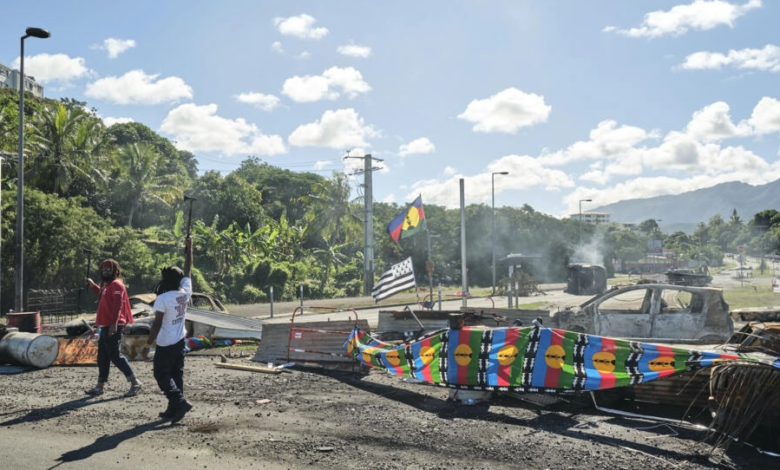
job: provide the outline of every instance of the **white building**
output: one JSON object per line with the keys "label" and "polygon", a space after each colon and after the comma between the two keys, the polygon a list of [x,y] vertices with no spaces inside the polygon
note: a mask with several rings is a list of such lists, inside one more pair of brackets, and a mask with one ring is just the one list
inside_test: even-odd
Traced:
{"label": "white building", "polygon": [[610,222],[610,213],[594,212],[581,212],[583,213],[571,214],[568,218],[575,220],[580,220],[580,215],[582,223],[594,224],[592,225],[609,224]]}
{"label": "white building", "polygon": [[[20,71],[8,67],[1,63],[0,64],[0,87],[11,87],[17,90],[19,89],[20,75]],[[44,90],[43,86],[37,83],[33,77],[28,75],[29,76],[25,76],[25,91],[31,93],[35,96],[41,98],[43,97]]]}

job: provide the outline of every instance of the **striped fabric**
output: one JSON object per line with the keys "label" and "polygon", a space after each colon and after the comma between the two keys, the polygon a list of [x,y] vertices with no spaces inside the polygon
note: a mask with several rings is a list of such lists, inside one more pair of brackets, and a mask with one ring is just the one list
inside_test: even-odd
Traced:
{"label": "striped fabric", "polygon": [[524,328],[488,328],[466,327],[458,330],[448,329],[440,330],[416,341],[397,345],[379,342],[356,327],[345,344],[348,355],[362,363],[401,376],[413,378],[429,383],[464,389],[559,393],[607,389],[638,384],[660,379],[692,369],[707,367],[722,361],[738,360],[760,362],[758,358],[742,355],[693,350],[576,333],[536,326]]}
{"label": "striped fabric", "polygon": [[391,267],[391,269],[384,273],[372,291],[372,295],[377,302],[403,291],[416,286],[411,256],[405,260]]}

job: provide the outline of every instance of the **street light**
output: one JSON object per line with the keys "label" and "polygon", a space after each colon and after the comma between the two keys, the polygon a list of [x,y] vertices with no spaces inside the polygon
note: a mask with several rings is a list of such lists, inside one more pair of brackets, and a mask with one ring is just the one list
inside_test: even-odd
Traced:
{"label": "street light", "polygon": [[19,136],[18,151],[17,210],[17,221],[15,244],[15,271],[16,275],[15,296],[15,311],[20,312],[24,311],[23,286],[23,262],[24,254],[23,245],[24,239],[23,234],[24,226],[23,203],[24,167],[24,92],[25,85],[24,66],[24,40],[29,37],[34,37],[44,39],[50,37],[50,33],[45,29],[30,27],[26,29],[26,34],[21,37],[20,71],[19,82]]}
{"label": "street light", "polygon": [[582,202],[592,202],[592,199],[583,199],[579,200],[579,245],[581,248],[582,244]]}
{"label": "street light", "polygon": [[495,175],[508,175],[510,172],[504,171],[502,172],[493,172],[491,175],[491,183],[492,205],[492,211],[491,215],[492,221],[492,229],[491,231],[492,243],[492,295],[495,295],[496,289],[496,265],[495,242],[495,204],[494,179]]}

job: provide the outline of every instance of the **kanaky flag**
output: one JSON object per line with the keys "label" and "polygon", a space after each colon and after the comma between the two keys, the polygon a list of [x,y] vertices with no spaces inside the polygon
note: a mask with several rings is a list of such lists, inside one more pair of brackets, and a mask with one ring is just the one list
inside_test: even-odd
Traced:
{"label": "kanaky flag", "polygon": [[403,239],[413,235],[419,231],[427,228],[424,212],[422,204],[421,196],[418,196],[413,203],[397,216],[393,220],[387,227],[387,231],[390,235],[394,242],[398,243],[399,239]]}

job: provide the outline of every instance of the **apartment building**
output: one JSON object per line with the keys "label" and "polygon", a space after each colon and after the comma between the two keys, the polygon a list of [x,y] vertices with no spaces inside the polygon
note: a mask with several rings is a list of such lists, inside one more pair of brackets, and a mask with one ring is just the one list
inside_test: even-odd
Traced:
{"label": "apartment building", "polygon": [[[5,65],[0,62],[0,87],[10,87],[19,90],[20,72]],[[25,91],[33,94],[34,96],[43,98],[44,90],[42,85],[38,84],[33,76],[25,76]]]}

